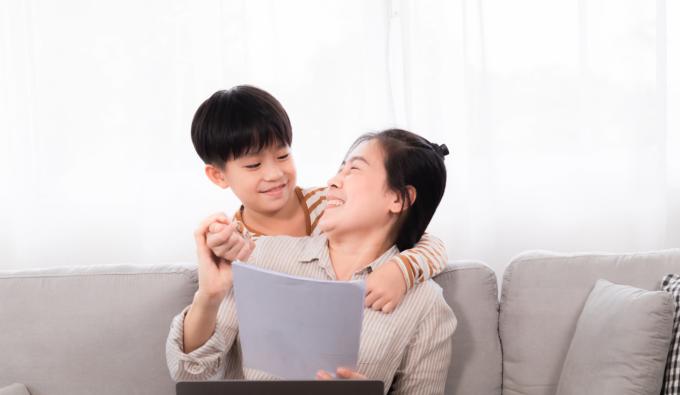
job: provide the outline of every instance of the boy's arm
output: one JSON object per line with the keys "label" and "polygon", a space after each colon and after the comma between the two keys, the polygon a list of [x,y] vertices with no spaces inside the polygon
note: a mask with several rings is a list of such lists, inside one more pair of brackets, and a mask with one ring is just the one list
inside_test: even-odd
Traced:
{"label": "boy's arm", "polygon": [[386,313],[392,312],[401,302],[406,292],[416,284],[426,281],[438,274],[447,266],[447,254],[443,243],[440,239],[425,233],[419,242],[411,249],[403,251],[381,266],[369,276],[366,284],[367,292],[365,304],[375,310],[381,310]]}
{"label": "boy's arm", "polygon": [[447,264],[448,258],[445,247],[442,241],[436,237],[425,232],[419,242],[411,249],[403,251],[392,259],[397,261],[404,277],[408,290],[416,284],[421,283],[430,279],[443,271]]}

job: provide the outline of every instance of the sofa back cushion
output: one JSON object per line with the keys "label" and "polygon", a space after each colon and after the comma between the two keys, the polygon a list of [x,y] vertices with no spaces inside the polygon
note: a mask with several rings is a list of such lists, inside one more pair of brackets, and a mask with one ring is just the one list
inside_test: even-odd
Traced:
{"label": "sofa back cushion", "polygon": [[530,252],[522,254],[513,260],[505,271],[502,288],[499,321],[499,329],[503,353],[503,395],[551,395],[555,394],[564,361],[575,331],[578,319],[586,301],[597,280],[601,278],[617,284],[624,284],[647,290],[658,290],[663,274],[680,272],[680,250],[675,249],[647,253],[625,254],[560,254],[545,252]]}
{"label": "sofa back cushion", "polygon": [[[16,382],[25,383],[32,395],[131,394],[166,395],[174,393],[174,384],[168,372],[165,357],[165,343],[172,318],[191,302],[197,286],[195,265],[96,265],[88,267],[76,267],[10,272],[0,272],[0,343],[0,388]],[[474,262],[455,262],[434,279],[443,287],[443,295],[456,315],[458,324],[453,341],[453,355],[447,383],[447,394],[470,395],[484,394],[499,395],[501,383],[501,356],[498,332],[498,297],[496,275],[487,266]]]}
{"label": "sofa back cushion", "polygon": [[457,327],[453,336],[452,349],[452,359],[448,375],[445,393],[460,395],[501,395],[502,360],[500,343],[498,333],[498,289],[497,278],[493,270],[480,263],[469,261],[459,261],[450,265],[434,279],[442,286],[444,298],[452,309],[457,319]]}
{"label": "sofa back cushion", "polygon": [[191,301],[196,288],[195,271],[181,265],[163,266],[149,266],[104,265],[0,273],[0,351],[0,388],[15,382],[25,383],[32,395],[127,394],[169,395],[174,393],[174,384],[168,373],[165,360],[165,344],[171,319]]}

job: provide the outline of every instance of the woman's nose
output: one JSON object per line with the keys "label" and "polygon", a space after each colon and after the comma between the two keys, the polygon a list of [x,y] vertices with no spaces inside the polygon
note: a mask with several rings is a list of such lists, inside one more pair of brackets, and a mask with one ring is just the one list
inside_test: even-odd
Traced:
{"label": "woman's nose", "polygon": [[334,176],[329,179],[327,183],[328,188],[341,188],[342,186],[342,180],[343,176],[341,171]]}

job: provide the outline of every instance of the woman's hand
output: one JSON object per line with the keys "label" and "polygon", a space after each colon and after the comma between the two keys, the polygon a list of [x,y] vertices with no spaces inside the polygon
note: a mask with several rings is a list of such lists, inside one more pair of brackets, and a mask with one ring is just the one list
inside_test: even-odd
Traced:
{"label": "woman's hand", "polygon": [[[337,378],[342,379],[364,380],[368,380],[366,376],[360,373],[351,370],[346,368],[341,367],[336,370],[336,374]],[[319,370],[316,375],[316,380],[334,380],[333,376],[329,373],[323,370]]]}
{"label": "woman's hand", "polygon": [[208,307],[213,307],[218,306],[232,287],[233,281],[231,263],[214,255],[207,243],[207,234],[209,226],[215,222],[226,224],[230,223],[228,219],[223,213],[218,213],[206,218],[199,226],[194,233],[198,260],[199,289],[195,297],[195,302]]}

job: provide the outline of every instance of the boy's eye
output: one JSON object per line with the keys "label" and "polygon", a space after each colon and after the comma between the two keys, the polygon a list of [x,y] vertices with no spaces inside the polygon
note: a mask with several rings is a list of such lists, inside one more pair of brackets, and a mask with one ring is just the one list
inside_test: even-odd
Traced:
{"label": "boy's eye", "polygon": [[289,154],[284,154],[286,155],[282,155],[277,158],[281,160],[288,158],[289,156]]}
{"label": "boy's eye", "polygon": [[257,163],[253,164],[245,165],[246,168],[251,169],[255,169],[259,167],[260,165],[260,163]]}

